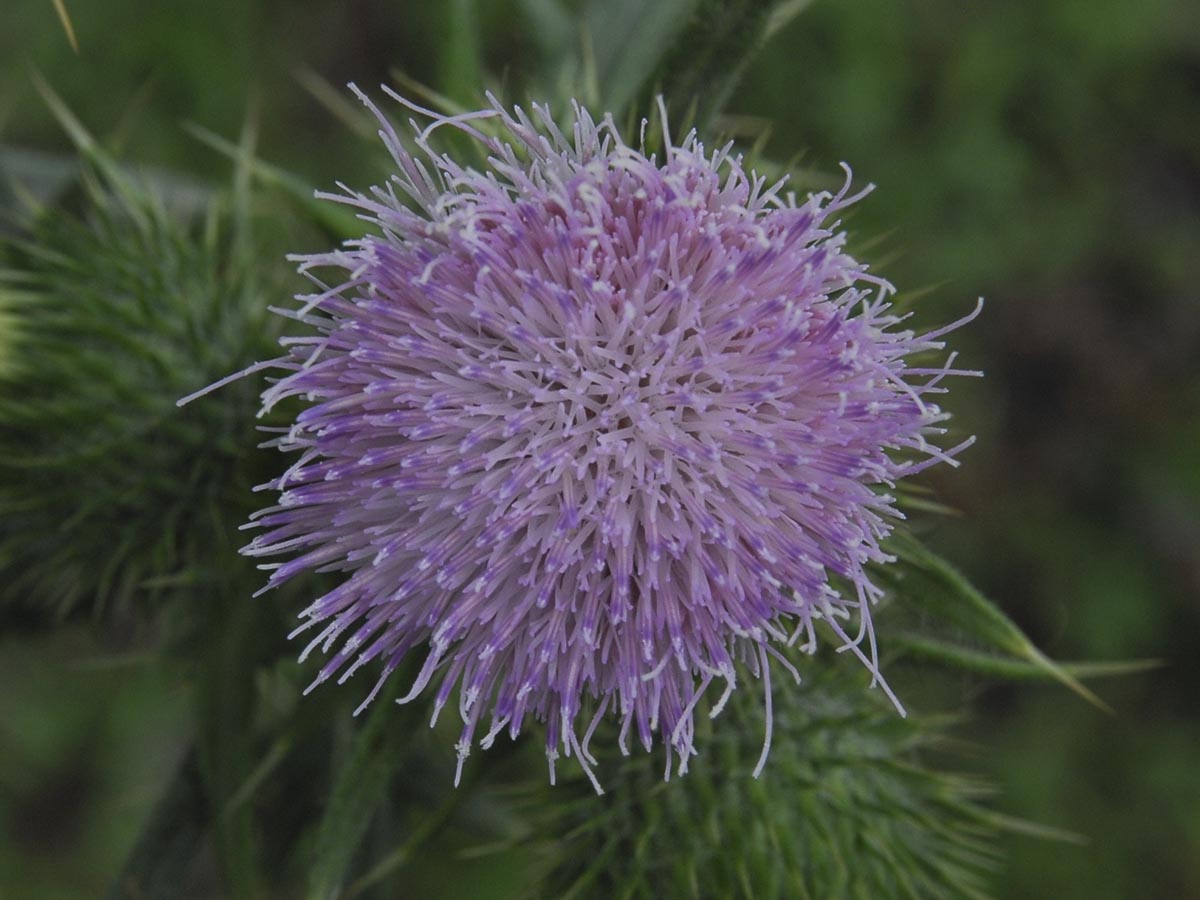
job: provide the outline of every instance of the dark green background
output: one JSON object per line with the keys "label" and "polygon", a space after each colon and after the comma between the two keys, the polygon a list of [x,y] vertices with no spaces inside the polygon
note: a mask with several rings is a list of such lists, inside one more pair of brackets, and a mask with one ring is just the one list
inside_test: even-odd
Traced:
{"label": "dark green background", "polygon": [[[875,266],[903,289],[924,289],[922,322],[965,314],[983,294],[986,312],[954,341],[986,380],[957,384],[949,402],[959,429],[980,436],[961,468],[928,477],[962,518],[931,523],[930,540],[956,561],[1051,654],[1063,658],[1160,658],[1166,665],[1153,673],[1098,685],[1117,715],[1106,717],[1057,687],[966,683],[954,688],[973,715],[960,734],[974,742],[970,761],[997,784],[999,809],[1084,834],[1083,847],[1006,838],[1008,869],[996,885],[1002,897],[1200,897],[1200,661],[1200,6],[1188,0],[1074,0],[959,3],[951,0],[817,0],[764,47],[728,107],[753,132],[770,126],[767,154],[830,172],[843,159],[879,189],[851,218],[856,238],[875,238]],[[379,154],[305,89],[312,73],[339,87],[350,79],[372,88],[397,69],[464,102],[476,102],[472,49],[481,53],[486,82],[516,101],[553,65],[546,50],[563,37],[529,15],[537,0],[475,4],[439,3],[204,0],[69,3],[82,51],[71,52],[49,0],[6,0],[0,13],[0,144],[59,152],[68,145],[30,85],[29,66],[38,68],[91,129],[112,139],[125,159],[225,179],[229,163],[182,130],[185,120],[236,137],[248,108],[256,110],[262,156],[325,188],[337,178],[363,184],[379,176]],[[0,639],[0,897],[73,898],[98,895],[130,846],[178,751],[184,687],[138,665],[146,634],[124,636],[131,657],[113,664],[110,645],[81,627],[51,633],[30,625]]]}

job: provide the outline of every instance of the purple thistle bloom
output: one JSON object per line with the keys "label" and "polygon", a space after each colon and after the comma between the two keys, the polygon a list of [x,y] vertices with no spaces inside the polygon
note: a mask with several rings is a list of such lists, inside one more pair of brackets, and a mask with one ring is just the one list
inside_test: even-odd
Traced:
{"label": "purple thistle bloom", "polygon": [[[427,654],[405,703],[436,684],[435,718],[457,689],[460,716],[459,768],[476,740],[486,749],[503,731],[515,738],[529,717],[545,722],[548,756],[575,755],[592,778],[589,738],[606,713],[618,718],[623,752],[632,732],[648,751],[658,735],[682,773],[694,753],[694,714],[714,680],[725,688],[708,712],[717,715],[743,673],[762,679],[769,715],[771,658],[799,677],[777,647],[798,642],[811,651],[819,619],[879,678],[870,607],[880,594],[866,566],[890,561],[880,546],[899,514],[883,486],[955,455],[930,443],[947,415],[929,400],[953,367],[909,368],[911,354],[940,347],[945,328],[918,337],[888,310],[893,288],[846,254],[834,215],[863,196],[843,189],[798,200],[745,169],[728,146],[709,154],[692,133],[656,157],[623,142],[610,116],[597,123],[579,105],[565,134],[541,106],[444,117],[391,96],[434,122],[416,133],[414,155],[371,101],[356,91],[376,116],[399,171],[384,188],[327,197],[357,208],[379,231],[330,253],[300,258],[300,269],[319,286],[291,316],[317,333],[284,340],[286,355],[266,365],[288,372],[262,395],[266,409],[291,396],[309,403],[275,445],[300,457],[276,482],[280,502],[254,518],[263,532],[243,552],[253,556],[290,555],[274,566],[266,590],[308,570],[343,572],[345,580],[303,612],[301,631],[319,629],[300,659],[318,647],[329,656],[312,686],[373,663],[383,670],[364,707],[411,650]],[[464,167],[428,143],[443,125],[473,137],[490,155],[484,172]],[[320,268],[340,272],[329,286],[313,275]]]}

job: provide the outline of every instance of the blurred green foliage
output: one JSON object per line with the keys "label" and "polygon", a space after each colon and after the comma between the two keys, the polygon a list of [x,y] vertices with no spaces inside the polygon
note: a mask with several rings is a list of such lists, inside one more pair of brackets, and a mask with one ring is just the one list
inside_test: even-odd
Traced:
{"label": "blurred green foliage", "polygon": [[[981,436],[959,471],[931,475],[940,499],[964,511],[962,523],[934,525],[927,538],[968,572],[1050,654],[1070,658],[1161,657],[1162,670],[1103,687],[1111,718],[1059,691],[916,671],[895,684],[911,705],[971,701],[977,717],[959,732],[979,746],[972,761],[998,785],[1000,810],[1082,833],[1086,847],[1007,837],[1000,896],[1116,897],[1200,895],[1200,779],[1193,765],[1200,732],[1193,699],[1200,684],[1200,450],[1200,7],[1182,0],[1054,0],[958,4],[945,0],[823,0],[763,22],[749,3],[662,3],[663,14],[630,31],[629,20],[558,0],[422,3],[205,0],[69,3],[80,52],[71,50],[50,0],[7,0],[0,20],[0,230],[24,207],[13,178],[47,199],[73,181],[68,140],[32,87],[31,63],[122,159],[225,184],[233,164],[181,126],[191,122],[235,142],[253,106],[261,158],[320,186],[378,181],[385,161],[345,123],[356,114],[333,99],[349,79],[368,87],[402,73],[465,105],[479,101],[478,79],[515,101],[537,83],[558,95],[574,83],[588,100],[637,94],[641,47],[712,31],[696,10],[733,15],[728,46],[762,45],[714,126],[762,144],[766,156],[832,170],[842,158],[881,189],[852,214],[855,237],[876,238],[875,267],[903,288],[924,291],[917,322],[946,320],[986,294],[985,315],[961,337],[969,361],[989,378],[954,387],[957,428]],[[353,756],[359,729],[385,729],[374,747],[388,754],[390,729],[408,735],[415,719],[350,723],[351,697],[316,693],[296,719],[290,705],[303,678],[292,664],[194,651],[178,669],[144,658],[157,626],[124,622],[117,629],[48,631],[37,615],[7,612],[0,644],[0,884],[17,899],[100,896],[162,798],[187,797],[194,777],[229,805],[220,815],[224,860],[277,861],[289,896],[320,895],[328,882],[389,896],[479,897],[482,880],[507,897],[536,869],[537,854],[461,855],[488,840],[510,845],[524,834],[489,792],[449,791],[450,760],[419,743],[387,766]],[[388,802],[343,810],[365,849],[340,849],[347,871],[304,874],[305,845],[276,847],[324,812],[333,773],[356,761],[375,773],[385,797],[414,799],[427,815],[389,822]],[[240,621],[232,593],[207,611],[231,647],[258,628],[277,637],[283,612],[268,604]],[[665,68],[643,66],[663,91],[721,80],[725,68],[684,52]],[[295,805],[276,836],[260,834],[246,816],[248,786]],[[217,747],[193,747],[192,720],[180,708],[208,703],[237,735]],[[212,848],[192,847],[194,896],[221,896]],[[323,249],[329,239],[277,212],[290,229],[278,242],[292,250]],[[233,698],[193,696],[203,671],[222,671]],[[332,762],[302,779],[287,763],[311,756]],[[390,857],[391,866],[365,885],[363,863]],[[281,257],[264,254],[264,276],[287,277]],[[488,767],[523,771],[518,748]],[[672,117],[712,113],[702,100]],[[435,848],[421,827],[441,828]],[[0,336],[0,368],[12,354]]]}
{"label": "blurred green foliage", "polygon": [[[244,381],[231,389],[242,397],[240,406],[176,408],[176,399],[273,353],[279,326],[265,307],[280,285],[264,278],[245,216],[224,208],[217,197],[197,210],[168,211],[168,204],[197,205],[196,187],[163,182],[154,194],[124,176],[102,151],[87,148],[81,174],[52,208],[31,210],[30,225],[6,244],[12,264],[0,270],[0,300],[8,310],[15,333],[6,371],[0,377],[0,517],[0,565],[8,574],[0,588],[0,600],[21,605],[47,606],[63,617],[86,603],[97,616],[109,606],[127,616],[137,594],[149,601],[187,586],[211,584],[212,570],[228,566],[218,554],[234,550],[229,537],[253,508],[240,485],[266,480],[270,467],[253,468],[266,455],[244,453],[245,435],[253,429],[254,387]],[[75,137],[87,147],[91,137],[80,130]]]}

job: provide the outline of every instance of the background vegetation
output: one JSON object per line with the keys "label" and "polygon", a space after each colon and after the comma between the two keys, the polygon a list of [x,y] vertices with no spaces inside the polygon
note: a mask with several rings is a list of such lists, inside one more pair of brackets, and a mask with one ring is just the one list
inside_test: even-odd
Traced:
{"label": "background vegetation", "polygon": [[[1050,654],[1066,659],[1157,657],[1162,668],[1099,686],[1116,715],[1106,716],[1057,688],[930,673],[909,675],[906,694],[972,710],[953,733],[969,742],[969,767],[996,785],[995,809],[1083,835],[1082,846],[1007,835],[995,892],[1002,897],[1200,897],[1200,722],[1194,700],[1200,680],[1200,6],[1183,0],[987,0],[817,0],[784,20],[750,62],[716,126],[762,144],[764,156],[830,173],[842,159],[879,188],[849,223],[881,271],[903,288],[920,289],[924,323],[957,317],[986,295],[986,313],[957,339],[971,365],[987,370],[986,380],[956,385],[950,402],[960,430],[980,435],[961,470],[932,473],[927,481],[962,518],[926,521],[926,539],[955,561]],[[518,101],[536,84],[581,83],[602,101],[622,93],[646,35],[620,33],[625,0],[598,16],[557,0],[425,3],[204,0],[68,3],[80,51],[73,53],[49,0],[7,0],[0,14],[0,198],[11,228],[22,202],[15,180],[53,192],[73,148],[32,84],[34,65],[81,120],[124,160],[170,175],[175,190],[231,181],[231,160],[201,141],[187,123],[236,142],[248,119],[257,125],[257,155],[315,186],[376,181],[384,167],[340,85],[415,79],[462,103],[477,103],[482,84]],[[0,898],[100,897],[135,843],[186,747],[189,673],[145,664],[148,650],[165,636],[132,615],[99,630],[85,620],[54,628],[41,610],[5,611],[0,662]],[[404,868],[409,896],[501,896],[521,878],[494,858],[455,856],[471,840],[452,836]],[[260,222],[262,258],[277,271],[283,250],[314,250],[330,243],[315,227],[277,234]],[[413,766],[396,790],[420,793],[447,773]],[[212,617],[227,615],[230,602],[213,600]],[[274,648],[286,670],[290,649]]]}

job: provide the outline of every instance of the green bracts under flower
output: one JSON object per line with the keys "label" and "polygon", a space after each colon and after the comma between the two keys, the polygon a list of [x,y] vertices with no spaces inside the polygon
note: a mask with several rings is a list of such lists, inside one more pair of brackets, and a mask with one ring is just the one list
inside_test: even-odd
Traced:
{"label": "green bracts under flower", "polygon": [[998,860],[995,837],[1010,825],[979,802],[988,791],[977,779],[929,768],[925,753],[939,738],[939,723],[918,717],[900,718],[885,700],[865,688],[848,668],[830,663],[804,671],[805,682],[775,697],[772,761],[760,781],[751,777],[763,725],[762,702],[749,691],[735,691],[726,715],[740,719],[741,728],[714,729],[704,742],[707,752],[692,762],[684,790],[662,780],[662,771],[640,759],[608,762],[607,794],[597,799],[580,777],[571,798],[557,795],[545,799],[538,834],[566,836],[544,844],[548,866],[539,896],[562,898],[832,898],[954,898],[987,896],[987,874]]}

